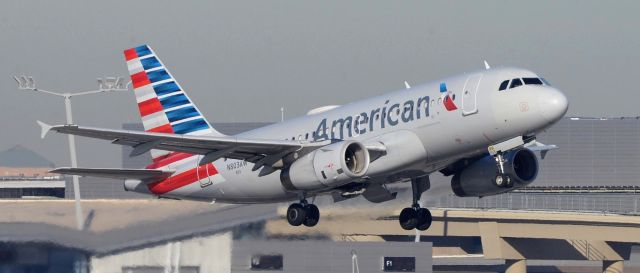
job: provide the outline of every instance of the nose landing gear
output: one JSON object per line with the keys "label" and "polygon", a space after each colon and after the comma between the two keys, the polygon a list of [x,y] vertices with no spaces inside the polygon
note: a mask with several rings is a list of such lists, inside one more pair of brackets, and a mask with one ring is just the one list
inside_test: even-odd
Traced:
{"label": "nose landing gear", "polygon": [[411,207],[404,208],[399,215],[399,222],[401,227],[406,230],[417,229],[423,231],[428,229],[432,223],[432,216],[430,211],[425,208],[421,208],[418,202],[422,193],[429,188],[430,184],[428,176],[416,178],[411,180],[412,187],[413,203]]}
{"label": "nose landing gear", "polygon": [[294,203],[288,207],[286,217],[289,224],[293,226],[297,226],[304,225],[308,227],[312,227],[316,225],[319,221],[320,215],[319,210],[316,205],[312,204],[308,204],[306,200],[303,200],[299,203]]}
{"label": "nose landing gear", "polygon": [[494,158],[498,168],[498,172],[494,179],[494,182],[496,186],[503,188],[510,188],[513,186],[513,182],[511,178],[508,174],[505,173],[504,165],[506,161],[503,156],[501,152],[499,152],[494,155]]}

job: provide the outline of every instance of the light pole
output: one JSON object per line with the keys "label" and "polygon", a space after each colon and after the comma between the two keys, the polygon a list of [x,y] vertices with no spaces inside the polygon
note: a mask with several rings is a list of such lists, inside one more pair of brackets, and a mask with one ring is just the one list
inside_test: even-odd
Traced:
{"label": "light pole", "polygon": [[[48,94],[64,98],[66,121],[67,124],[72,124],[73,122],[71,106],[71,98],[73,97],[85,95],[118,91],[127,91],[130,84],[120,77],[113,77],[97,78],[99,89],[95,90],[73,93],[62,93],[49,91],[36,88],[36,84],[32,76],[13,76],[13,78],[18,84],[18,90],[24,90],[35,91],[41,93]],[[75,203],[75,210],[77,226],[78,230],[82,230],[84,223],[82,209],[80,201],[79,179],[77,175],[72,175]],[[76,168],[77,166],[77,157],[76,152],[75,139],[73,135],[69,134],[68,137],[71,167]]]}

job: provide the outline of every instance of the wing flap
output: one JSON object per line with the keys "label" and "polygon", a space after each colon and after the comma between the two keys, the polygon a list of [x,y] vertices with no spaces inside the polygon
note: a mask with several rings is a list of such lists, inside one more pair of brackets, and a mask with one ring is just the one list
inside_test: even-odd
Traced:
{"label": "wing flap", "polygon": [[100,177],[118,179],[138,179],[142,180],[147,179],[163,179],[168,177],[174,172],[170,171],[143,169],[125,169],[103,168],[76,168],[65,167],[61,168],[57,168],[49,172],[54,173],[69,175]]}

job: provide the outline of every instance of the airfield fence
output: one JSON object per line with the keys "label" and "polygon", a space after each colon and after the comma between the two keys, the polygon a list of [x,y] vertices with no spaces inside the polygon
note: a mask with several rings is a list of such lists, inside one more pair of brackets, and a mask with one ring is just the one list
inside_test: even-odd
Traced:
{"label": "airfield fence", "polygon": [[541,210],[595,212],[606,213],[631,214],[640,215],[640,193],[611,194],[595,193],[571,193],[567,194],[557,193],[510,193],[500,195],[477,198],[444,197],[426,202],[426,207],[453,208],[469,208],[492,209],[527,210]]}

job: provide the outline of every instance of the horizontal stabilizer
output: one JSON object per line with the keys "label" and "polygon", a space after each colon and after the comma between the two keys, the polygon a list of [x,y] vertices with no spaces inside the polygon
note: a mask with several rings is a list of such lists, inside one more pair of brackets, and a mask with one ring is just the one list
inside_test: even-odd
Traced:
{"label": "horizontal stabilizer", "polygon": [[51,130],[52,126],[49,125],[43,122],[38,120],[37,122],[41,129],[41,135],[40,135],[43,140],[44,138],[49,131]]}
{"label": "horizontal stabilizer", "polygon": [[173,172],[169,171],[145,169],[126,169],[104,168],[76,168],[65,167],[61,168],[57,168],[51,171],[51,173],[55,173],[69,175],[89,176],[94,177],[100,177],[118,179],[162,179],[170,176]]}

